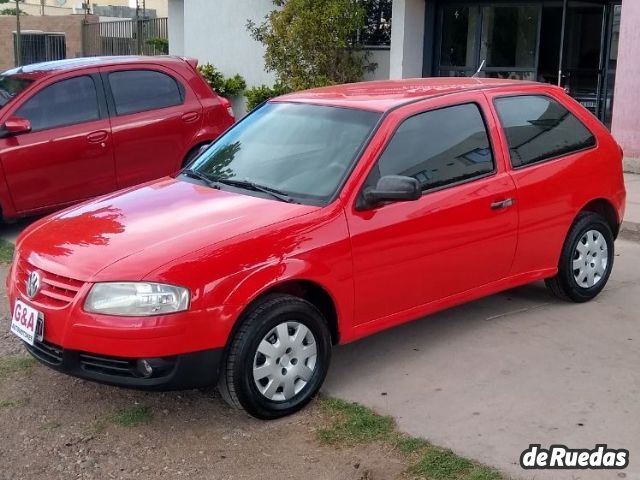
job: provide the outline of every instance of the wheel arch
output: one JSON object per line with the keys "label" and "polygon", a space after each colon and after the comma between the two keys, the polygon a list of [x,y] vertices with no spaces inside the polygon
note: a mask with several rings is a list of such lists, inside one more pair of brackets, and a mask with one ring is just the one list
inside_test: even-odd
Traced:
{"label": "wheel arch", "polygon": [[287,279],[270,285],[266,288],[258,293],[243,309],[238,319],[233,326],[228,339],[232,339],[242,322],[242,316],[249,308],[270,295],[285,294],[300,298],[306,300],[317,308],[326,320],[331,334],[331,340],[334,345],[340,342],[340,333],[336,302],[334,298],[325,287],[315,281],[306,279],[296,278],[294,279]]}
{"label": "wheel arch", "polygon": [[610,227],[615,239],[618,235],[620,230],[620,225],[621,223],[616,210],[612,203],[608,200],[604,198],[598,198],[591,201],[584,205],[576,217],[581,213],[588,212],[596,213],[602,216],[606,220]]}
{"label": "wheel arch", "polygon": [[181,163],[181,168],[186,167],[191,161],[191,156],[201,148],[204,146],[211,144],[214,140],[199,139],[197,143],[191,148],[187,152],[184,156]]}

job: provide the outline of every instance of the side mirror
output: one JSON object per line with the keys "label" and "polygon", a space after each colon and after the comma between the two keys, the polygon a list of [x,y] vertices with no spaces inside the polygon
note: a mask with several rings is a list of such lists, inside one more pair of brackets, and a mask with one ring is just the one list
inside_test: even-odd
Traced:
{"label": "side mirror", "polygon": [[12,116],[6,121],[2,127],[3,136],[10,136],[17,135],[30,132],[32,128],[31,123],[28,119],[16,116]]}
{"label": "side mirror", "polygon": [[389,175],[380,178],[375,188],[368,187],[364,190],[363,195],[364,205],[360,205],[363,209],[370,208],[384,202],[390,202],[413,201],[421,198],[422,192],[420,184],[415,178],[405,176]]}

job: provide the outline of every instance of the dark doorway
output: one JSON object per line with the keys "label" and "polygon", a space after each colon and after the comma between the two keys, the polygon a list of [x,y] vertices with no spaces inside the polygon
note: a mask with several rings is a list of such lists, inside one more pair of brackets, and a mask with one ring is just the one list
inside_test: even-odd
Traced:
{"label": "dark doorway", "polygon": [[558,85],[559,63],[559,53],[561,45],[562,19],[562,7],[544,7],[542,10],[541,34],[539,50],[538,81]]}

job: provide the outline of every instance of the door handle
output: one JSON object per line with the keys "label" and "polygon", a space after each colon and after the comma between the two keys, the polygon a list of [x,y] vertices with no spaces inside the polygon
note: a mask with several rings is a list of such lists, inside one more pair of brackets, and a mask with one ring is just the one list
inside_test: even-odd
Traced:
{"label": "door handle", "polygon": [[91,143],[100,143],[106,140],[108,136],[108,132],[106,131],[97,131],[91,133],[86,136],[87,140]]}
{"label": "door handle", "polygon": [[195,121],[199,118],[200,114],[197,112],[189,112],[184,114],[183,114],[181,118],[184,122],[191,122]]}
{"label": "door handle", "polygon": [[492,210],[505,209],[511,207],[515,202],[513,198],[507,198],[507,199],[491,203],[491,208]]}

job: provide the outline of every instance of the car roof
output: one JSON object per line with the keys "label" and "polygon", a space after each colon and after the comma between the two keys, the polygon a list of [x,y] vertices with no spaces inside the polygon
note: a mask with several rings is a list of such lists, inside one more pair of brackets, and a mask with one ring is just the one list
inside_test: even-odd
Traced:
{"label": "car roof", "polygon": [[174,56],[104,56],[102,57],[84,57],[36,63],[18,67],[2,72],[3,75],[18,75],[33,78],[38,78],[48,76],[56,73],[77,70],[89,67],[97,67],[126,64],[145,63],[153,63],[167,65],[179,63],[184,64],[185,58]]}
{"label": "car roof", "polygon": [[331,86],[312,89],[285,95],[272,100],[278,102],[288,102],[311,103],[321,105],[355,108],[383,112],[413,101],[425,99],[459,92],[522,86],[542,86],[549,87],[550,85],[529,81],[510,80],[487,78],[455,77],[432,77],[397,80],[373,81]]}

